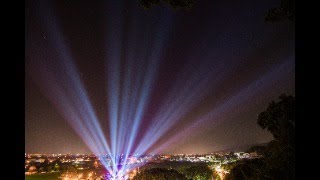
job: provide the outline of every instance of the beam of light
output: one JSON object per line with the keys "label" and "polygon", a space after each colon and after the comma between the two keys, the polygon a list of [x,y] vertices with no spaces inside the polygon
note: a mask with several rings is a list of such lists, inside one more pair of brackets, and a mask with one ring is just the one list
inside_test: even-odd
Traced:
{"label": "beam of light", "polygon": [[[141,100],[140,93],[137,95],[137,92],[140,92],[141,87],[140,83],[141,83],[141,74],[140,72],[135,81],[137,83],[132,83],[136,86],[132,87],[133,91],[133,101],[136,102],[137,100]],[[154,131],[158,132],[157,133],[157,138],[153,138],[156,139],[160,137],[164,134],[163,132],[169,129],[165,126],[161,126],[166,128],[167,129],[161,128],[163,129],[152,128],[156,130],[149,130],[150,135],[154,136]],[[122,134],[127,134],[131,135],[133,133],[128,133],[128,131],[125,132],[127,133],[117,133],[121,135],[120,140],[117,145],[120,147],[123,147],[123,145],[118,145],[121,143],[126,145],[127,141]],[[140,146],[144,146],[144,150],[134,150],[134,152],[145,152],[145,144],[154,144],[149,142],[152,140],[148,139],[143,141],[139,143]],[[121,112],[120,114],[122,118],[121,117],[119,121],[121,125],[122,121],[124,123],[122,114],[126,111],[126,107],[127,106],[122,103],[121,104]],[[168,117],[164,118],[162,117],[157,119],[165,119],[165,121],[156,121],[158,122],[172,123],[169,121],[178,121],[174,119],[176,118],[170,118],[169,119],[170,115],[165,115]],[[135,109],[137,103],[132,103],[135,105],[131,108],[129,108],[130,110],[129,114],[133,114],[138,113]],[[124,83],[120,86],[125,88],[130,87],[130,85],[126,86],[127,83],[127,78],[125,73]],[[172,105],[173,103],[169,101],[167,104],[168,104],[172,107],[178,106],[179,108],[184,107],[184,105],[189,103],[187,103],[183,104],[179,106],[180,105]],[[176,94],[172,93],[173,94],[172,98],[168,98],[169,100],[173,99],[177,99]],[[124,126],[120,125],[119,129],[120,128],[119,132],[123,132],[123,130]],[[127,90],[126,89],[122,89],[122,94],[126,95]],[[127,99],[127,97],[121,97],[123,102],[125,103],[125,99]],[[195,83],[190,87],[197,87],[197,83]],[[175,108],[169,108],[170,112],[169,114],[172,114],[172,109],[174,109]],[[127,148],[127,152],[131,152],[130,149],[132,148]],[[180,101],[174,100],[175,104],[176,103]],[[132,137],[129,139],[134,139],[134,136],[130,136]],[[191,88],[186,88],[182,90],[189,89],[193,89]],[[184,98],[189,94],[187,93],[186,92],[186,96],[183,96]],[[130,153],[125,153],[125,157],[126,156]],[[129,98],[130,103],[132,101],[130,97]],[[183,109],[182,111],[187,112],[187,111]],[[129,119],[131,119],[131,116],[129,115]],[[134,121],[134,123],[138,122],[139,121]],[[134,141],[130,140],[129,142],[133,142]],[[157,140],[153,140],[154,143]],[[160,123],[157,125],[155,126],[159,126]],[[129,71],[127,72],[133,72],[131,71],[127,70]],[[151,137],[149,136],[144,136],[146,137]],[[196,81],[192,81],[190,82],[194,82]],[[197,94],[201,94],[203,93],[199,93]],[[130,68],[131,66],[127,67]],[[131,81],[128,82],[129,84]],[[140,125],[139,123],[136,124]],[[146,141],[147,143],[143,142]],[[133,116],[136,117],[136,115]],[[124,141],[121,140],[125,139],[124,140]],[[182,97],[182,96],[178,96],[181,97]],[[191,99],[193,98],[188,98]],[[129,121],[131,120],[126,120]]]}
{"label": "beam of light", "polygon": [[[65,42],[61,31],[58,27],[56,20],[47,4],[41,3],[41,17],[49,17],[50,21],[43,18],[42,21],[46,25],[50,38],[52,44],[57,53],[57,58],[51,59],[43,59],[33,60],[32,62],[35,67],[41,68],[37,70],[41,74],[34,74],[35,76],[39,76],[34,78],[42,81],[38,83],[41,89],[46,90],[44,92],[73,128],[95,154],[100,154],[110,153],[110,149],[91,104],[73,61],[70,51]],[[102,164],[109,170],[105,160],[101,160]],[[41,78],[40,76],[41,76],[46,78]]]}
{"label": "beam of light", "polygon": [[[125,58],[125,66],[126,64],[122,86],[121,111],[119,120],[120,120],[119,130],[118,145],[119,152],[124,153],[123,161],[124,163],[123,167],[118,171],[124,172],[134,167],[132,167],[127,165],[129,153],[129,148],[127,147],[131,133],[132,121],[133,121],[134,111],[137,101],[137,97],[141,88],[141,80],[143,76],[143,72],[136,69],[135,63],[141,66],[143,58],[136,59],[137,54],[138,56],[137,49],[138,44],[137,37],[137,28],[139,21],[136,21],[141,18],[137,12],[137,9],[131,6],[128,11],[130,14],[131,20],[128,25],[129,29],[127,36],[127,42],[125,47],[127,47],[124,58]],[[146,37],[145,39],[139,39],[141,44],[145,44]],[[138,71],[138,74],[135,73]]]}
{"label": "beam of light", "polygon": [[[130,150],[133,142],[137,134],[137,131],[139,127],[145,107],[149,98],[152,86],[156,76],[157,69],[156,69],[159,65],[159,61],[162,57],[164,45],[165,41],[168,36],[168,31],[162,29],[161,31],[160,28],[156,37],[156,41],[151,49],[152,52],[149,58],[151,62],[149,64],[147,68],[147,70],[144,81],[143,82],[141,96],[138,103],[136,113],[132,130],[132,133],[130,137],[129,142],[128,150]],[[161,21],[162,23],[169,18],[171,19],[170,15],[172,15],[168,12],[164,12],[166,13],[163,16],[163,20]],[[167,21],[166,23],[171,23]]]}
{"label": "beam of light", "polygon": [[[132,82],[133,80],[133,76],[135,76],[134,71],[134,63],[131,59],[136,55],[135,51],[131,50],[131,47],[135,47],[137,46],[136,41],[137,41],[136,34],[136,28],[134,25],[138,22],[136,21],[137,17],[136,9],[132,8],[132,4],[128,7],[128,12],[127,17],[129,16],[131,17],[131,21],[129,21],[128,25],[129,29],[126,37],[127,41],[125,41],[124,46],[125,48],[126,46],[125,52],[123,56],[125,61],[124,76],[121,87],[122,87],[121,100],[121,111],[119,121],[119,130],[117,148],[120,152],[124,152],[126,148],[128,131],[130,120],[129,112],[131,108],[129,107],[131,98],[131,93],[134,82]],[[127,159],[125,156],[124,161],[125,163]],[[135,2],[131,2],[129,3],[134,3]]]}
{"label": "beam of light", "polygon": [[[159,116],[155,116],[153,123],[151,125],[140,143],[137,151],[141,153],[142,152],[146,152],[148,148],[155,144],[157,140],[161,138],[166,132],[168,132],[173,125],[177,124],[184,115],[192,110],[208,91],[208,89],[211,89],[210,92],[214,92],[216,88],[209,88],[205,86],[205,82],[206,78],[201,79],[197,79],[197,76],[193,77],[193,75],[191,75],[191,78],[185,78],[190,81],[179,81],[175,84],[179,84],[173,88],[167,99],[160,108],[158,112]],[[198,75],[198,78],[211,76],[215,78],[207,78],[208,82],[212,82],[215,87],[219,87],[219,83],[222,83],[230,74],[228,73],[234,72],[239,64],[239,63],[231,63],[231,66],[227,67],[222,65],[217,65],[212,69],[209,70],[213,71],[204,76]],[[241,52],[244,54],[250,55],[253,53],[251,49]],[[199,73],[195,68],[193,72]],[[208,58],[212,56],[209,52]],[[222,68],[228,68],[223,71]],[[198,69],[206,69],[202,67]],[[185,70],[181,72],[189,72]],[[211,52],[218,53],[211,50]],[[153,138],[146,138],[151,136]],[[223,62],[222,60],[217,62]],[[185,73],[187,74],[192,74],[192,73]],[[180,77],[179,79],[185,79]],[[225,58],[229,58],[227,57],[224,55]],[[257,51],[259,51],[260,47]],[[223,72],[223,74],[219,73]]]}
{"label": "beam of light", "polygon": [[[223,120],[223,115],[228,114],[228,112],[236,110],[240,106],[245,103],[251,98],[260,94],[260,92],[267,88],[267,86],[271,86],[277,83],[279,79],[274,78],[275,75],[288,73],[290,71],[294,68],[292,65],[292,59],[290,56],[289,60],[284,61],[280,64],[275,65],[275,67],[271,70],[258,79],[249,84],[243,88],[235,94],[229,98],[225,100],[216,108],[208,112],[201,115],[189,125],[181,131],[175,134],[175,135],[159,146],[152,152],[156,153],[160,152],[164,149],[171,145],[180,141],[181,144],[181,139],[186,139],[187,135],[200,125],[205,124],[206,121],[214,119],[216,125]],[[273,82],[271,83],[263,83],[265,82]]]}
{"label": "beam of light", "polygon": [[110,6],[112,8],[107,16],[108,30],[107,42],[106,46],[108,61],[109,62],[106,66],[108,83],[107,91],[108,97],[108,101],[107,99],[109,109],[108,113],[109,117],[108,119],[109,121],[111,145],[111,151],[110,155],[113,160],[112,167],[113,171],[111,172],[117,173],[117,164],[119,164],[117,157],[118,153],[117,154],[118,129],[118,125],[120,113],[120,81],[121,73],[120,75],[121,61],[120,57],[122,45],[122,31],[123,14],[120,10],[123,6],[123,0],[116,1],[118,2],[113,2]]}
{"label": "beam of light", "polygon": [[170,93],[154,118],[153,122],[147,131],[137,149],[137,152],[142,153],[146,152],[149,148],[176,124],[189,112],[196,107],[199,102],[210,92],[212,91],[212,84],[216,86],[223,82],[237,65],[238,64],[233,64],[226,69],[225,64],[220,62],[221,63],[217,63],[212,67],[208,66],[208,64],[203,63],[197,68],[190,64],[186,68],[183,72],[182,77],[178,77],[178,81],[172,89]]}
{"label": "beam of light", "polygon": [[[136,151],[138,153],[144,153],[151,146],[174,125],[178,123],[184,115],[194,108],[205,96],[211,88],[208,88],[210,83],[215,84],[217,88],[220,82],[221,84],[229,73],[233,72],[238,65],[238,63],[231,63],[231,66],[227,67],[228,63],[224,60],[219,61],[215,59],[217,63],[207,72],[203,72],[200,70],[206,69],[207,64],[199,63],[201,66],[199,67],[195,64],[190,63],[182,72],[182,76],[179,76],[172,89],[164,102],[157,112],[157,115],[153,119],[153,121],[146,132]],[[202,49],[208,49],[206,53],[199,53],[203,55],[202,57],[198,55],[190,58],[191,59],[203,59],[215,57],[219,54],[222,54],[226,59],[226,52],[218,52],[215,50],[218,45],[225,44],[225,39],[219,36],[214,40],[217,41],[215,46],[209,48],[204,46]],[[241,52],[248,55],[253,51],[249,49]],[[227,27],[223,27],[222,29],[227,29]]]}
{"label": "beam of light", "polygon": [[[108,89],[109,117],[111,136],[111,152],[113,156],[121,154],[125,151],[123,160],[125,163],[132,149],[133,144],[141,123],[140,124],[142,118],[151,93],[151,89],[156,78],[159,64],[169,32],[167,26],[171,24],[171,12],[167,11],[163,11],[161,20],[160,20],[154,42],[151,47],[145,46],[149,48],[149,52],[143,52],[145,58],[138,60],[139,64],[136,65],[138,73],[134,72],[133,65],[134,61],[132,56],[126,56],[128,65],[123,75],[120,72],[121,66],[120,62],[121,54],[120,50],[122,46],[121,25],[119,25],[117,20],[109,20],[109,27],[113,27],[108,30],[109,37],[107,47],[107,57]],[[113,9],[116,12],[111,12],[112,16],[121,19],[123,15],[116,10],[123,4],[121,4]],[[119,170],[115,170],[122,173],[126,168],[126,164]],[[125,122],[131,125],[128,129],[124,127]],[[138,74],[133,78],[129,78],[134,73]],[[119,77],[125,76],[122,80],[122,85]],[[130,35],[129,37],[130,42],[137,40],[131,39]],[[132,91],[128,97],[130,87]],[[132,50],[128,54],[134,54]],[[145,69],[147,71],[141,71],[141,69]],[[119,92],[121,92],[121,98],[119,93]]]}
{"label": "beam of light", "polygon": [[[64,118],[76,132],[84,141],[87,146],[94,152],[98,154],[104,153],[104,150],[101,145],[93,131],[88,128],[87,123],[87,119],[83,118],[79,112],[79,109],[72,101],[69,94],[67,94],[65,88],[61,84],[61,80],[59,80],[56,74],[47,66],[41,62],[35,62],[38,60],[32,60],[31,64],[28,64],[32,67],[28,67],[29,71],[26,73],[31,74],[36,83],[44,94],[52,103]],[[107,165],[105,161],[101,161],[103,165]]]}
{"label": "beam of light", "polygon": [[[60,67],[62,69],[62,73],[66,73],[66,76],[60,76],[61,78],[64,77],[63,79],[60,79],[65,85],[70,96],[72,96],[75,104],[79,106],[79,111],[83,117],[88,121],[84,122],[87,123],[88,129],[94,131],[92,132],[97,132],[98,139],[103,145],[107,152],[110,152],[109,147],[105,139],[100,125],[89,99],[76,68],[73,61],[74,61],[71,55],[70,51],[65,42],[61,33],[60,34],[61,30],[59,28],[53,15],[52,20],[47,29],[52,36],[53,41],[53,45],[57,50],[60,62],[62,63]],[[69,83],[72,86],[68,86]]]}
{"label": "beam of light", "polygon": [[[142,86],[142,91],[140,92],[140,96],[135,113],[132,127],[131,132],[129,137],[127,149],[125,153],[125,159],[129,157],[127,156],[133,151],[132,148],[134,142],[137,135],[146,106],[148,103],[152,88],[157,75],[159,63],[163,56],[164,52],[165,44],[167,43],[173,21],[172,16],[172,12],[167,10],[162,12],[160,20],[157,31],[158,32],[155,37],[155,40],[152,46],[150,55],[147,60],[150,61],[148,65],[144,80]],[[126,168],[126,165],[123,167]]]}

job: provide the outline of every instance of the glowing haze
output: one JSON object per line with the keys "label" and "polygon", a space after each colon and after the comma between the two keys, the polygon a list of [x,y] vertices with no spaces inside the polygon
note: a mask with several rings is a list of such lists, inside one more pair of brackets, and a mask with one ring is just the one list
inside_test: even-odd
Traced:
{"label": "glowing haze", "polygon": [[111,167],[102,157],[102,162],[108,170],[121,172],[130,167],[124,166],[119,169],[116,165],[121,164],[117,155],[123,154],[125,161],[131,154],[165,153],[202,153],[239,146],[266,142],[271,139],[271,135],[256,125],[256,117],[266,106],[268,102],[282,93],[294,94],[294,26],[289,22],[278,24],[267,24],[263,20],[266,11],[277,5],[278,1],[268,1],[256,2],[252,0],[215,2],[209,1],[198,1],[190,12],[176,12],[167,7],[157,7],[146,11],[140,8],[136,1],[98,1],[88,4],[81,1],[54,1],[36,1],[28,0],[26,6],[26,153],[75,153],[92,152],[96,154],[108,154],[112,156]]}

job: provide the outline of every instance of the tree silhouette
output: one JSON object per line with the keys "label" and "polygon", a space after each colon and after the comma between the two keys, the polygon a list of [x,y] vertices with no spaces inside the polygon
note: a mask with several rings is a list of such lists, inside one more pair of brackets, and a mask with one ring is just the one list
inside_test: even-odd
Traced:
{"label": "tree silhouette", "polygon": [[257,122],[263,129],[267,129],[270,133],[271,132],[274,137],[276,141],[278,141],[283,144],[287,144],[292,146],[294,145],[295,121],[295,98],[292,96],[290,96],[283,94],[279,97],[280,101],[276,102],[272,101],[264,112],[262,112],[259,114]]}
{"label": "tree silhouette", "polygon": [[281,7],[274,8],[269,10],[265,18],[265,21],[270,22],[277,22],[286,20],[290,20],[295,21],[295,0],[282,0],[280,6]]}
{"label": "tree silhouette", "polygon": [[213,171],[207,166],[203,165],[199,165],[197,166],[192,166],[188,168],[184,171],[186,173],[184,173],[188,179],[199,180],[203,180],[212,179]]}
{"label": "tree silhouette", "polygon": [[225,180],[238,180],[257,179],[261,179],[262,171],[264,169],[265,165],[264,161],[260,159],[255,159],[251,160],[244,160],[240,162],[239,162],[233,167],[231,172],[225,178]]}

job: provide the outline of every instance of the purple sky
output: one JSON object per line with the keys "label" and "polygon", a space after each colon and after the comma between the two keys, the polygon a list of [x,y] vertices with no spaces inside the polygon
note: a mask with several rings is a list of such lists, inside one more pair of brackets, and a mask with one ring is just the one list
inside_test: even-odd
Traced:
{"label": "purple sky", "polygon": [[[276,100],[281,93],[295,94],[295,72],[294,41],[295,31],[293,22],[269,24],[263,21],[268,9],[279,6],[280,0],[264,0],[257,2],[253,0],[197,1],[192,10],[187,12],[175,11],[166,6],[144,10],[138,7],[138,2],[130,1],[118,6],[110,1],[95,1],[89,4],[82,1],[56,1],[49,6],[50,14],[35,0],[27,0],[26,5],[26,35],[25,124],[26,132],[25,137],[27,153],[81,153],[90,151],[83,141],[59,110],[64,103],[54,96],[55,92],[45,94],[45,89],[55,91],[54,82],[45,75],[50,71],[62,79],[64,71],[57,66],[59,55],[65,50],[71,54],[84,88],[105,134],[106,139],[110,139],[109,133],[110,129],[109,125],[110,103],[108,103],[108,82],[110,78],[105,67],[112,59],[109,52],[118,52],[117,57],[120,61],[119,79],[123,85],[127,69],[132,69],[131,80],[141,75],[143,83],[150,76],[150,87],[144,90],[150,95],[142,101],[146,103],[134,145],[135,149],[145,136],[145,142],[154,142],[151,149],[161,148],[161,152],[178,153],[204,153],[251,144],[269,142],[272,138],[271,134],[261,129],[256,123],[258,114],[265,109],[271,100]],[[147,130],[159,121],[161,133],[156,141],[154,132]],[[129,96],[134,97],[133,88],[147,88],[133,80],[129,89]],[[70,83],[65,82],[67,90],[78,88]],[[58,39],[62,34],[65,42],[60,45]],[[170,126],[164,126],[164,116],[168,114],[166,122]],[[156,57],[156,63],[147,66]],[[44,63],[47,69],[40,69]],[[55,17],[58,29],[54,24]],[[133,106],[127,109],[137,108]]]}

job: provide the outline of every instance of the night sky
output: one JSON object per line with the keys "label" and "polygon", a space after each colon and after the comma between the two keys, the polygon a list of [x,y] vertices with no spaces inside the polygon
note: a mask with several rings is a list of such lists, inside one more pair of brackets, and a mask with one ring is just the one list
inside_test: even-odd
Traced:
{"label": "night sky", "polygon": [[[110,64],[113,56],[120,62],[119,77],[120,84],[119,96],[123,97],[127,69],[132,69],[128,96],[134,97],[133,87],[147,91],[149,95],[144,99],[146,103],[134,143],[134,148],[141,142],[147,142],[155,136],[147,130],[154,124],[159,124],[163,132],[153,144],[150,150],[160,148],[161,153],[204,153],[246,145],[269,142],[273,135],[257,126],[257,115],[265,109],[271,100],[276,100],[281,93],[295,94],[295,58],[294,54],[295,40],[295,31],[293,22],[284,22],[271,24],[264,21],[264,17],[269,9],[280,5],[280,0],[245,0],[241,1],[233,0],[218,1],[208,0],[198,0],[190,11],[174,11],[168,5],[159,6],[146,10],[139,7],[138,0],[126,1],[122,4],[117,1],[106,0],[102,1],[59,1],[48,2],[28,0],[26,4],[26,19],[25,33],[26,41],[25,112],[25,135],[26,153],[84,153],[90,151],[79,135],[80,131],[62,114],[65,102],[56,97],[55,83],[62,84],[67,89],[78,89],[69,82],[59,64],[61,57],[69,53],[71,55],[84,88],[102,127],[106,139],[110,140],[109,132],[110,102],[110,71],[114,70]],[[168,114],[167,121],[170,127],[160,120],[161,115]],[[50,77],[51,72],[62,80],[55,82]],[[125,119],[123,127],[132,126]],[[144,86],[142,82],[149,82],[151,86]],[[141,77],[141,81],[134,81],[135,77]],[[120,98],[121,102],[126,102],[126,98]],[[63,36],[63,43],[58,39]]]}

